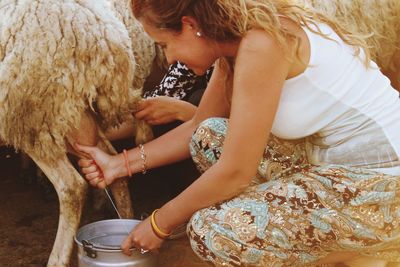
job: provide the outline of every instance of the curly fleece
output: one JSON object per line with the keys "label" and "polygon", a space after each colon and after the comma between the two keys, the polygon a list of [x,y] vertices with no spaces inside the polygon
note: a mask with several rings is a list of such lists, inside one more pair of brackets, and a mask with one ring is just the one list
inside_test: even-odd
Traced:
{"label": "curly fleece", "polygon": [[130,14],[129,1],[95,0],[5,0],[0,3],[0,136],[6,143],[48,162],[57,159],[66,151],[64,138],[80,124],[81,114],[89,108],[97,114],[102,127],[115,126],[122,122],[139,98],[145,78],[149,73],[156,54],[154,44],[144,32],[141,26]]}

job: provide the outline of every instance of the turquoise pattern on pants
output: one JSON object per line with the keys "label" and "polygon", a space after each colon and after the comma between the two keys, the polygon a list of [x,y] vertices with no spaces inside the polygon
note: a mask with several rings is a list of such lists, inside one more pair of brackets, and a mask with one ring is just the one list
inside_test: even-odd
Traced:
{"label": "turquoise pattern on pants", "polygon": [[[230,200],[199,211],[194,214],[188,226],[188,232],[193,250],[200,257],[216,265],[227,266],[310,266],[333,251],[354,251],[360,254],[392,261],[400,261],[400,177],[387,175],[370,170],[331,164],[316,166],[308,163],[305,140],[288,141],[271,136],[252,184],[246,191]],[[217,161],[220,155],[228,126],[228,119],[212,118],[203,122],[195,132],[190,145],[190,149],[193,159],[200,171],[204,172]]]}

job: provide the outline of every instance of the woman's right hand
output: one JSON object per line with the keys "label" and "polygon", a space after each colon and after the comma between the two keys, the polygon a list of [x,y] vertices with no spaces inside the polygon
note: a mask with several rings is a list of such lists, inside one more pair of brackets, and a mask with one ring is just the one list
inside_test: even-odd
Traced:
{"label": "woman's right hand", "polygon": [[78,164],[81,168],[82,172],[85,176],[86,180],[93,186],[98,188],[103,189],[108,185],[112,183],[117,177],[118,179],[117,167],[115,163],[116,159],[115,157],[108,154],[103,151],[95,146],[86,146],[75,144],[76,149],[88,156],[87,157],[79,160]]}

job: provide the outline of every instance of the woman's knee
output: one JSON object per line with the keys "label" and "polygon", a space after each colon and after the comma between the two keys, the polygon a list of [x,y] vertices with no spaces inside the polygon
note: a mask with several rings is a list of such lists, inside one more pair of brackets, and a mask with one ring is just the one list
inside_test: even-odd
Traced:
{"label": "woman's knee", "polygon": [[[209,118],[200,123],[198,127],[192,136],[190,144],[190,151],[193,159],[199,168],[199,169],[204,171],[204,168],[207,168],[218,160],[221,153],[224,140],[227,132],[228,120],[224,118]],[[206,166],[199,166],[201,165],[208,165]]]}
{"label": "woman's knee", "polygon": [[228,123],[228,119],[219,117],[212,117],[206,119],[200,123],[193,136],[198,135],[203,136],[202,133],[203,131],[210,132],[210,131],[216,134],[221,135],[226,135],[226,132]]}

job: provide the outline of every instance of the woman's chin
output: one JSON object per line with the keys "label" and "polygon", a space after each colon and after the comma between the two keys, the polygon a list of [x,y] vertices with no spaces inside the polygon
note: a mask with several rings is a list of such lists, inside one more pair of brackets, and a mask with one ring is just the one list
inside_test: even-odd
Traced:
{"label": "woman's chin", "polygon": [[205,75],[205,74],[207,70],[194,69],[190,69],[198,76],[202,76]]}

